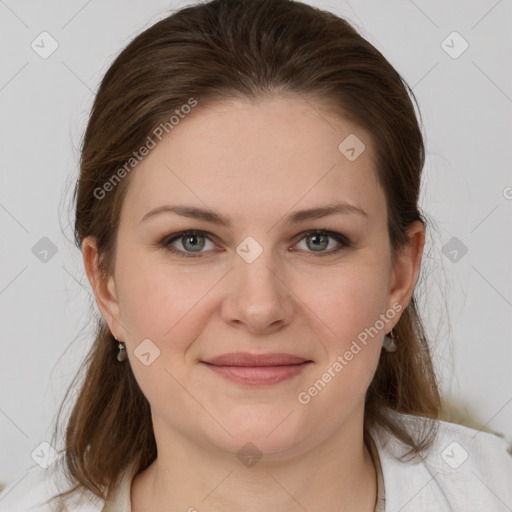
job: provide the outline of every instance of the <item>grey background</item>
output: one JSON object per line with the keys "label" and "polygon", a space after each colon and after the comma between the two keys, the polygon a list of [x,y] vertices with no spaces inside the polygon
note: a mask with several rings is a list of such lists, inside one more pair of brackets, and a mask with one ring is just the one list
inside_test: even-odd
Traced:
{"label": "grey background", "polygon": [[[0,218],[2,238],[0,274],[1,342],[0,375],[0,481],[10,481],[32,462],[31,454],[41,442],[49,441],[53,419],[64,393],[91,341],[89,312],[96,309],[83,268],[80,252],[72,245],[72,215],[70,200],[77,169],[79,145],[97,85],[115,56],[137,34],[185,2],[99,0],[58,2],[0,0],[0,177]],[[512,172],[512,77],[511,0],[467,1],[362,0],[357,2],[329,1],[307,2],[344,16],[383,53],[413,88],[420,104],[428,153],[421,204],[431,219],[424,264],[421,302],[444,392],[462,406],[471,409],[482,423],[512,438],[511,322],[512,304]],[[60,46],[45,60],[30,45],[44,30],[50,33]],[[469,48],[456,59],[447,54],[441,43],[455,30],[468,42]],[[42,259],[47,237],[57,250]],[[461,47],[460,41],[447,39],[454,51]]]}

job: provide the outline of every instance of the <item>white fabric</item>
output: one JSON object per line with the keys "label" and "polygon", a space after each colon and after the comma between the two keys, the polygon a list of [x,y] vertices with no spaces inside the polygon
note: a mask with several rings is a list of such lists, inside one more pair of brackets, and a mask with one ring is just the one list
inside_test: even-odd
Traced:
{"label": "white fabric", "polygon": [[[423,456],[423,460],[415,460],[403,462],[395,458],[407,452],[407,447],[396,438],[384,430],[374,429],[371,433],[378,455],[382,472],[380,481],[385,485],[380,491],[383,512],[468,512],[512,512],[512,457],[507,451],[506,442],[498,436],[440,420],[438,433],[431,449]],[[131,512],[130,495],[133,467],[128,467],[107,502],[99,499],[88,493],[76,497],[76,503],[66,509],[53,502],[53,506],[41,504],[57,492],[58,485],[61,490],[67,489],[64,477],[55,471],[56,462],[45,470],[35,464],[7,486],[0,495],[0,512]],[[417,416],[398,414],[411,433],[426,421]]]}

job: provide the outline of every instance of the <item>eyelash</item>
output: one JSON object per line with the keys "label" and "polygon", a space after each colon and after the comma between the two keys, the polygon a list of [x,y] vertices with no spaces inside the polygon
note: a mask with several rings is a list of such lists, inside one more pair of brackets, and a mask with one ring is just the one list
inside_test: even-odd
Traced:
{"label": "eyelash", "polygon": [[[169,245],[176,240],[192,235],[199,235],[209,239],[213,242],[207,232],[199,230],[190,230],[188,231],[184,231],[165,237],[160,241],[159,245],[168,251],[180,257],[189,258],[196,258],[201,257],[201,251],[195,254],[179,250]],[[298,243],[308,236],[315,235],[326,235],[337,241],[342,247],[333,250],[322,252],[314,253],[314,251],[307,251],[311,253],[308,257],[326,256],[338,253],[344,249],[352,247],[352,245],[349,239],[343,234],[326,230],[311,230],[301,233],[302,237],[298,241]]]}

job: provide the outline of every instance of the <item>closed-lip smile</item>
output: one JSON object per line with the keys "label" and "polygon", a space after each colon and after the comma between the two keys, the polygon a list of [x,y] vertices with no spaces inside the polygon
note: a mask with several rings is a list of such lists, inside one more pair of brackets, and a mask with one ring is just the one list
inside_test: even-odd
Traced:
{"label": "closed-lip smile", "polygon": [[297,375],[313,361],[307,358],[286,353],[271,353],[257,354],[246,352],[237,352],[220,355],[201,362],[216,373],[237,383],[248,385],[263,385],[276,384]]}

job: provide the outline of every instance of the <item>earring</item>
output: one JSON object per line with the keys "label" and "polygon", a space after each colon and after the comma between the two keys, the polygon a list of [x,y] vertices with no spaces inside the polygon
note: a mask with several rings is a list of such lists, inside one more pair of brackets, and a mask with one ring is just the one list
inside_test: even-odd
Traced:
{"label": "earring", "polygon": [[125,345],[122,341],[121,343],[114,335],[115,342],[116,340],[118,343],[119,352],[118,352],[117,356],[117,360],[120,362],[122,362],[126,360],[127,356]]}
{"label": "earring", "polygon": [[386,351],[391,352],[392,352],[396,351],[397,347],[395,342],[395,338],[393,335],[393,328],[388,335],[385,335],[383,342],[383,347]]}

